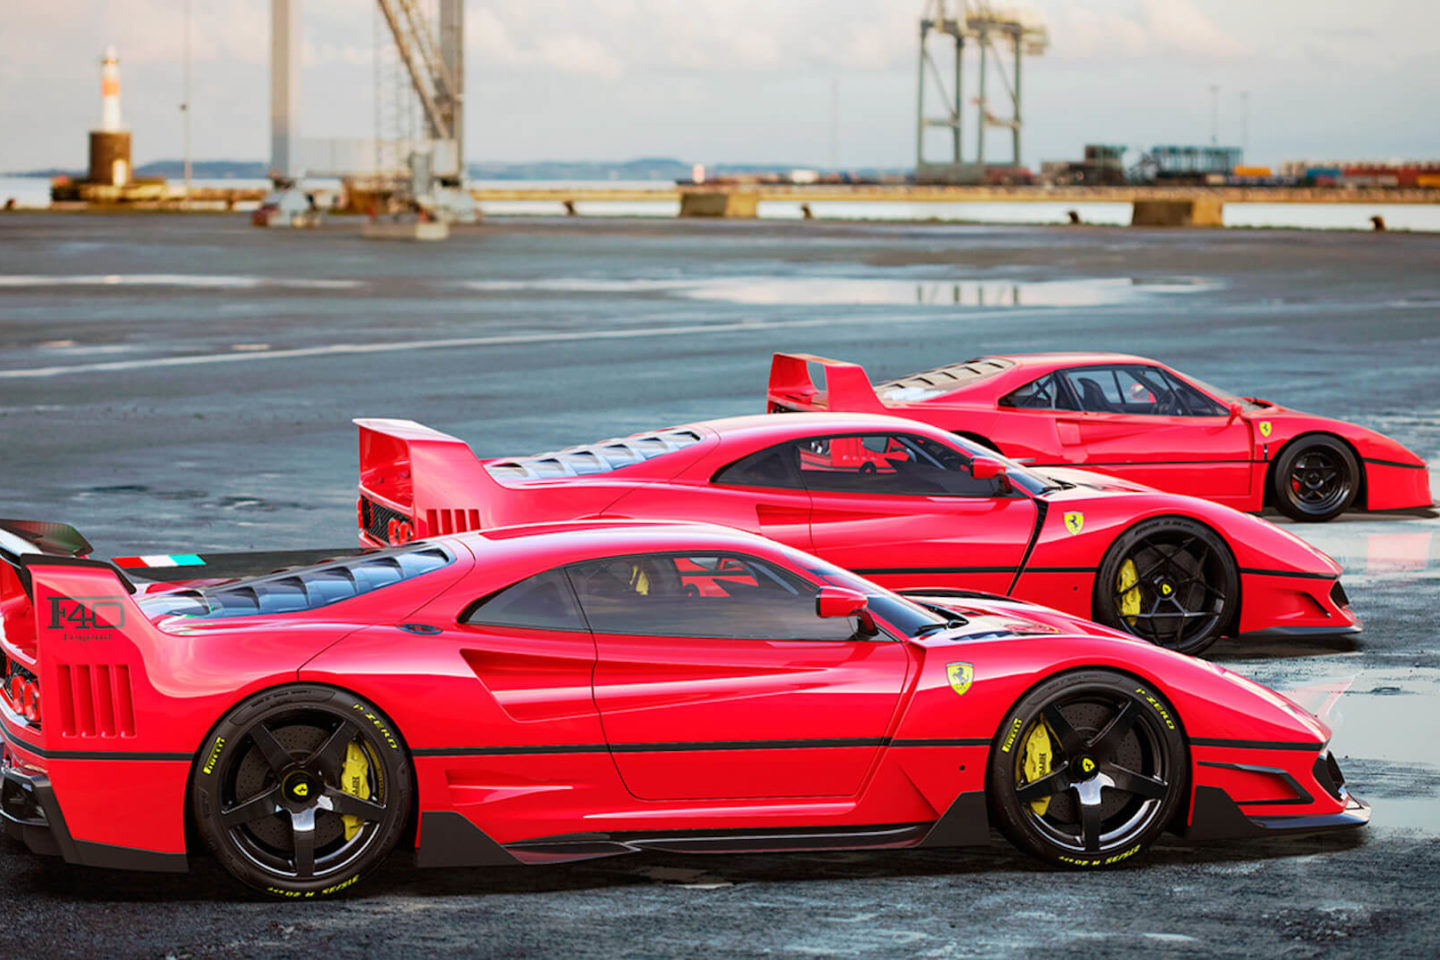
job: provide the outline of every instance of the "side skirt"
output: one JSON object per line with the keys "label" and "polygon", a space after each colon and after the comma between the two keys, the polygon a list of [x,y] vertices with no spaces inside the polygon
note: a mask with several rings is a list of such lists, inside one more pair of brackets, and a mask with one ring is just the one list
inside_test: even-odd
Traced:
{"label": "side skirt", "polygon": [[651,851],[679,853],[723,853],[987,846],[991,841],[987,803],[983,792],[962,793],[939,820],[932,822],[800,829],[727,829],[662,832],[591,832],[550,836],[500,845],[462,815],[453,811],[429,811],[422,813],[417,860],[418,867],[501,866],[571,861]]}

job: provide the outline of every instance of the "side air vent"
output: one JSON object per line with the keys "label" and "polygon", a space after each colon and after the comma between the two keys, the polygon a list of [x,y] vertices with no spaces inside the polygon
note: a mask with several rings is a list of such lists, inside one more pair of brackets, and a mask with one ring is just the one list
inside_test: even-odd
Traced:
{"label": "side air vent", "polygon": [[427,533],[434,536],[478,530],[481,526],[479,509],[431,509],[426,511]]}
{"label": "side air vent", "polygon": [[[132,695],[129,666],[94,664],[60,665],[57,669],[59,684],[54,701],[57,705],[61,732],[65,736],[110,738],[115,737],[133,737],[135,733]],[[47,702],[51,696],[47,690]]]}

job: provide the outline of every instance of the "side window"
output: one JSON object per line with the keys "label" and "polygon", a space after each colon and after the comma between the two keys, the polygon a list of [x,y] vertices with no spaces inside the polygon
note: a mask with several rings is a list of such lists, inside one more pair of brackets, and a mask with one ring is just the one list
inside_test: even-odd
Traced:
{"label": "side window", "polygon": [[1069,393],[1063,380],[1058,373],[1051,373],[1021,387],[999,400],[1001,406],[1025,409],[1049,409],[1072,410],[1079,408]]}
{"label": "side window", "polygon": [[1081,400],[1082,408],[1087,411],[1139,415],[1170,416],[1217,416],[1226,412],[1196,390],[1172,377],[1158,367],[1140,366],[1116,366],[1112,367],[1089,367],[1066,371],[1065,376]]}
{"label": "side window", "polygon": [[801,486],[796,470],[797,448],[795,442],[787,442],[750,455],[718,471],[712,480],[715,484],[779,488],[797,488]]}
{"label": "side window", "polygon": [[1089,367],[1065,371],[1064,375],[1069,385],[1080,401],[1081,409],[1088,412],[1122,413],[1124,404],[1118,382],[1111,367]]}
{"label": "side window", "polygon": [[609,558],[574,565],[567,569],[592,630],[601,633],[684,637],[841,641],[855,638],[856,625],[853,619],[821,619],[815,612],[816,585],[755,558],[735,555],[664,555]]}
{"label": "side window", "polygon": [[971,473],[969,458],[958,451],[926,438],[901,434],[874,434],[815,438],[802,442],[800,454],[800,474],[807,488],[817,492],[843,492],[897,495],[964,496],[994,496],[999,491],[995,480],[976,481]]}
{"label": "side window", "polygon": [[545,629],[582,631],[587,629],[563,570],[555,569],[523,580],[477,601],[462,616],[460,622],[475,625],[484,624]]}

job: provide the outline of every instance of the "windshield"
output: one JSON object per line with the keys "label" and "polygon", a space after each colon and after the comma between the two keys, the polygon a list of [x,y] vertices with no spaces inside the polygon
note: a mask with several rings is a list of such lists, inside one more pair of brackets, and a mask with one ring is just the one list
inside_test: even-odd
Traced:
{"label": "windshield", "polygon": [[1227,406],[1231,404],[1238,404],[1248,412],[1261,410],[1265,407],[1246,398],[1237,396],[1192,376],[1177,374],[1176,376],[1196,387]]}
{"label": "windshield", "polygon": [[905,637],[915,637],[931,631],[938,626],[944,626],[946,621],[931,611],[848,571],[815,557],[797,553],[794,559],[809,572],[830,584],[860,591],[867,596],[871,612],[891,625]]}

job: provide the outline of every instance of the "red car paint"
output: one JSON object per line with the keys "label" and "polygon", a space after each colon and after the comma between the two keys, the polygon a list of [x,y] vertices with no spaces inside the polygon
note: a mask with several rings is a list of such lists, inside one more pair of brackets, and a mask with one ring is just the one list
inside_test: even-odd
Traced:
{"label": "red car paint", "polygon": [[[423,865],[531,863],[629,852],[646,845],[682,849],[953,845],[958,837],[985,842],[985,764],[1005,714],[1024,692],[1053,675],[1097,665],[1123,672],[1158,691],[1173,707],[1188,747],[1188,797],[1176,826],[1209,838],[1353,826],[1368,820],[1368,809],[1325,774],[1328,727],[1287,700],[1235,674],[1054,611],[1006,600],[941,597],[937,601],[969,620],[964,626],[920,638],[892,628],[869,640],[777,641],[760,634],[724,640],[471,625],[460,620],[475,600],[539,572],[594,558],[680,552],[755,557],[821,589],[815,558],[766,539],[713,525],[595,521],[482,531],[432,540],[453,558],[438,570],[318,609],[211,620],[157,613],[142,603],[188,584],[145,584],[139,593],[113,564],[71,557],[29,556],[0,568],[6,670],[39,688],[40,715],[27,720],[7,687],[0,691],[5,826],[36,848],[88,865],[161,870],[186,869],[187,782],[221,748],[208,734],[221,716],[251,694],[297,682],[333,684],[382,708],[413,761],[417,786],[419,861]],[[970,687],[958,696],[946,668],[958,660],[974,666]],[[950,813],[948,840],[933,833]],[[39,792],[48,817],[34,814]]]}
{"label": "red car paint", "polygon": [[[1270,471],[1289,443],[1303,436],[1328,433],[1345,441],[1362,465],[1364,476],[1354,509],[1382,510],[1431,507],[1428,471],[1424,460],[1397,442],[1374,431],[1347,422],[1300,412],[1260,399],[1227,397],[1155,360],[1120,354],[1056,353],[986,357],[876,387],[860,365],[804,354],[775,354],[768,391],[768,411],[847,411],[905,416],[980,441],[1010,457],[1038,467],[1072,465],[1128,479],[1171,492],[1203,497],[1241,510],[1258,512],[1266,505],[1271,485]],[[1007,406],[1001,400],[1054,372],[1120,365],[1160,369],[1214,402],[1216,415],[1158,415]],[[809,363],[824,368],[824,388],[811,381]],[[1241,401],[1236,413],[1227,412],[1235,400]]]}
{"label": "red car paint", "polygon": [[[1278,629],[1290,634],[1356,632],[1360,626],[1336,586],[1342,569],[1334,560],[1274,524],[1209,501],[1167,493],[1115,478],[1069,469],[1044,472],[1077,485],[1032,496],[1017,488],[1005,496],[893,496],[716,483],[717,473],[749,455],[786,441],[843,434],[904,434],[939,444],[967,459],[987,452],[933,425],[871,414],[804,414],[715,420],[674,428],[696,438],[680,449],[614,469],[584,475],[554,456],[478,460],[463,441],[407,420],[359,420],[361,542],[386,545],[398,523],[418,537],[507,525],[593,517],[703,520],[757,533],[815,554],[892,589],[967,588],[1033,601],[1090,619],[1098,567],[1116,538],[1145,519],[1182,516],[1206,525],[1224,540],[1239,570],[1241,607],[1231,632],[1243,634]],[[1079,529],[1072,530],[1065,516],[1079,517]],[[647,442],[640,436],[606,444]]]}

